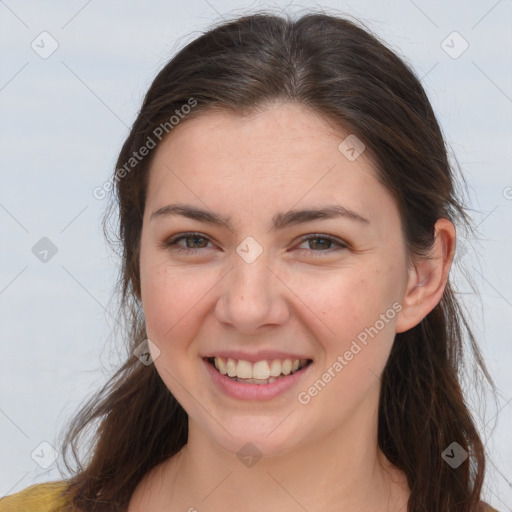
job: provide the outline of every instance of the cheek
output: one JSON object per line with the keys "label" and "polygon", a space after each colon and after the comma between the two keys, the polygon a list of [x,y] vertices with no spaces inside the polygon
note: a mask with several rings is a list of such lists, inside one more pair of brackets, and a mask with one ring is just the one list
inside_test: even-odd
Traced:
{"label": "cheek", "polygon": [[179,339],[177,334],[190,326],[190,320],[194,315],[194,311],[201,307],[200,301],[205,292],[205,287],[198,278],[191,279],[190,274],[187,276],[171,272],[169,268],[159,267],[142,273],[141,282],[142,300],[148,337],[156,342],[161,349],[165,348],[169,339]]}
{"label": "cheek", "polygon": [[322,366],[329,369],[337,360],[338,356],[342,356],[344,379],[361,379],[360,368],[371,369],[376,375],[380,373],[387,360],[394,338],[398,303],[393,274],[386,267],[386,272],[381,272],[378,267],[365,266],[364,270],[355,268],[343,270],[336,279],[332,277],[312,283],[304,290],[305,302],[312,311],[318,312],[320,331],[316,333],[324,346],[325,356]]}
{"label": "cheek", "polygon": [[187,268],[169,265],[169,263],[155,257],[153,265],[147,265],[141,273],[142,306],[144,311],[147,337],[157,345],[162,355],[155,363],[160,372],[165,367],[174,374],[180,374],[184,368],[194,363],[197,356],[194,352],[195,347],[194,340],[198,339],[207,319],[214,307],[212,300],[216,292],[216,284],[221,282],[222,274],[207,268]]}
{"label": "cheek", "polygon": [[379,319],[379,315],[391,307],[397,296],[394,292],[394,286],[389,278],[379,279],[380,272],[367,267],[363,268],[351,268],[343,269],[338,273],[331,273],[324,278],[318,276],[310,280],[303,280],[302,284],[297,284],[297,289],[301,289],[300,296],[305,305],[311,309],[331,332],[335,337],[342,338],[355,336],[366,327],[372,325]]}
{"label": "cheek", "polygon": [[380,376],[387,362],[394,338],[394,329],[396,313],[386,286],[381,288],[373,279],[354,278],[342,279],[326,288],[329,292],[325,294],[323,300],[317,300],[316,305],[322,313],[321,317],[324,325],[322,329],[323,335],[316,333],[322,345],[323,353],[316,372],[311,381],[305,384],[300,400],[310,400],[319,411],[326,409],[338,411],[330,419],[333,424],[350,415],[369,396],[375,397],[378,390]]}

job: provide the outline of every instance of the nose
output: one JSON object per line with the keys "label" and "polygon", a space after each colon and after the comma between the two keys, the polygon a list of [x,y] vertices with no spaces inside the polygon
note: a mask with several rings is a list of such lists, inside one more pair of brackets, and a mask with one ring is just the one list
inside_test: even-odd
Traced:
{"label": "nose", "polygon": [[228,325],[240,332],[251,334],[256,334],[269,327],[285,324],[289,317],[289,309],[286,298],[288,290],[276,273],[270,267],[264,253],[250,264],[234,253],[232,269],[222,281],[222,288],[215,309],[216,318],[224,325]]}

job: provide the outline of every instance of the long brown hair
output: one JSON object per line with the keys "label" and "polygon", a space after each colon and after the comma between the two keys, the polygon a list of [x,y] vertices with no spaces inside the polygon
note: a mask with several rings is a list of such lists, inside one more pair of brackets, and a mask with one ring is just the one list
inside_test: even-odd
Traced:
{"label": "long brown hair", "polygon": [[[76,510],[103,512],[125,509],[137,484],[151,468],[178,452],[187,442],[189,417],[164,384],[153,365],[146,366],[131,354],[146,337],[140,298],[139,249],[148,176],[154,148],[140,159],[141,147],[157,144],[168,134],[172,135],[174,113],[183,123],[209,109],[216,108],[244,114],[279,99],[308,107],[362,140],[379,168],[379,179],[394,195],[401,215],[404,237],[411,256],[424,257],[433,243],[435,221],[444,216],[459,226],[470,227],[442,133],[422,85],[408,65],[365,27],[346,18],[311,12],[295,20],[263,13],[228,21],[210,29],[185,47],[164,66],[150,86],[137,117],[119,155],[113,180],[114,192],[104,220],[105,233],[109,236],[108,221],[118,212],[116,236],[110,240],[121,249],[122,265],[119,276],[120,318],[127,330],[126,338],[129,357],[108,383],[83,407],[71,425],[62,445],[67,467],[73,473],[68,486]],[[411,491],[408,512],[433,511],[476,512],[484,477],[484,448],[463,396],[460,382],[465,342],[470,346],[479,373],[495,388],[449,281],[439,304],[416,327],[397,335],[382,377],[378,421],[378,445],[389,460],[405,473]],[[443,460],[441,453],[454,441],[468,453],[468,459],[455,470]],[[72,454],[73,465],[66,460]]]}

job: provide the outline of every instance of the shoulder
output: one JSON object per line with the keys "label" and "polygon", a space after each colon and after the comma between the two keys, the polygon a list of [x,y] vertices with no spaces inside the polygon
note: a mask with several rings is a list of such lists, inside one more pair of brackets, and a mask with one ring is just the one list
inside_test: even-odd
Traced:
{"label": "shoulder", "polygon": [[56,512],[63,509],[69,503],[69,499],[63,495],[67,485],[66,481],[51,482],[33,485],[15,494],[0,498],[0,512]]}

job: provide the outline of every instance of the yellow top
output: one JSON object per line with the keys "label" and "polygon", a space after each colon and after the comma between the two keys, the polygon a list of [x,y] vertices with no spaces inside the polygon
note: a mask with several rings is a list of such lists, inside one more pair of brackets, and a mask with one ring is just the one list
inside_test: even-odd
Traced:
{"label": "yellow top", "polygon": [[64,509],[69,503],[69,498],[59,496],[66,487],[66,481],[57,481],[33,485],[15,494],[0,499],[0,512],[57,512]]}
{"label": "yellow top", "polygon": [[[66,489],[66,481],[58,481],[33,485],[15,494],[0,499],[0,512],[57,512],[70,504],[68,499],[59,495]],[[482,502],[484,506],[483,510],[487,512],[497,512],[495,509]]]}

